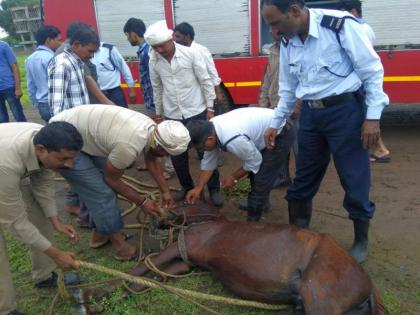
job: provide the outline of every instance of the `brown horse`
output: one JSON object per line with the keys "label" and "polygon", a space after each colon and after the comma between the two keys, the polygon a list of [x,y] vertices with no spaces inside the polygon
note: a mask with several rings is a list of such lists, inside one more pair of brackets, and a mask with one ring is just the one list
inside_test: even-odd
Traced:
{"label": "brown horse", "polygon": [[[291,225],[254,222],[229,221],[207,205],[200,204],[184,208],[188,226],[185,232],[184,240],[180,239],[151,260],[157,266],[166,265],[165,272],[175,274],[186,273],[190,268],[190,263],[208,270],[231,291],[243,298],[274,304],[289,303],[294,305],[294,314],[313,314],[317,315],[340,314],[352,315],[361,314],[388,314],[381,303],[379,295],[366,271],[343,249],[328,235],[299,228]],[[140,277],[149,271],[141,262],[129,272]],[[132,289],[141,290],[145,288],[134,284]],[[161,280],[158,275],[154,279]]]}

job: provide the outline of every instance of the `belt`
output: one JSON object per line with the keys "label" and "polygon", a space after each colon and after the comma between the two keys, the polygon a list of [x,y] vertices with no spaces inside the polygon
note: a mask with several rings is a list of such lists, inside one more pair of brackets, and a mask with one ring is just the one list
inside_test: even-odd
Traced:
{"label": "belt", "polygon": [[309,108],[314,109],[324,109],[331,106],[350,100],[355,99],[355,92],[349,92],[338,95],[335,95],[331,96],[318,100],[305,100],[304,103],[306,103]]}

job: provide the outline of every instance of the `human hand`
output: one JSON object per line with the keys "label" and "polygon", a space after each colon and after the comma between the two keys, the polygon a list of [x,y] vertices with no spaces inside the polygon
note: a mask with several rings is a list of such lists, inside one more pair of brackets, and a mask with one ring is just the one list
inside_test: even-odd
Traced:
{"label": "human hand", "polygon": [[275,128],[269,128],[265,133],[264,137],[264,141],[266,146],[266,148],[270,150],[274,148],[275,144],[275,138],[277,135],[277,129]]}
{"label": "human hand", "polygon": [[146,213],[153,216],[160,216],[161,214],[161,212],[155,201],[148,199],[147,200],[141,208]]}
{"label": "human hand", "polygon": [[209,120],[214,117],[214,111],[207,110],[206,117],[207,120]]}
{"label": "human hand", "polygon": [[55,229],[59,232],[67,236],[71,244],[74,244],[78,242],[78,236],[77,232],[72,225],[66,224],[63,223],[58,220],[58,218],[54,218],[53,220],[52,218],[52,223]]}
{"label": "human hand", "polygon": [[362,130],[361,133],[362,135],[361,140],[362,138],[364,148],[367,149],[372,147],[376,145],[379,139],[380,135],[380,125],[379,120],[365,120],[362,126]]}
{"label": "human hand", "polygon": [[186,195],[185,200],[190,204],[194,204],[196,200],[200,198],[201,193],[201,189],[197,188],[195,188],[190,190],[189,190]]}
{"label": "human hand", "polygon": [[52,246],[51,246],[47,249],[46,254],[53,259],[58,266],[59,267],[64,270],[78,269],[80,266],[76,261],[76,257],[73,253],[60,250]]}
{"label": "human hand", "polygon": [[176,206],[175,201],[174,201],[171,193],[170,192],[166,192],[162,194],[162,206],[167,209],[170,209]]}
{"label": "human hand", "polygon": [[221,188],[226,190],[232,188],[237,182],[231,175],[230,177],[223,179],[222,178],[221,184]]}
{"label": "human hand", "polygon": [[23,93],[21,88],[20,87],[16,87],[15,90],[15,97],[19,99],[20,98],[23,96]]}

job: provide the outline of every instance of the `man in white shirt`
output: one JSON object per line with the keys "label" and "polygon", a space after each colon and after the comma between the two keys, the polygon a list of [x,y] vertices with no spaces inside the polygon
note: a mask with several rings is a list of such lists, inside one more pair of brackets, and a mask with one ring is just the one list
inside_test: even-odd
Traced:
{"label": "man in white shirt", "polygon": [[[150,55],[150,60],[149,64],[151,81],[153,88],[157,119],[167,119],[181,121],[185,126],[190,120],[209,119],[214,116],[214,101],[215,97],[214,86],[208,73],[206,65],[200,53],[192,49],[175,43],[172,38],[172,30],[168,29],[165,21],[160,21],[151,25],[146,31],[144,35],[145,40],[153,49]],[[184,200],[186,193],[195,186],[189,170],[188,151],[176,157],[171,157],[182,189],[173,196],[176,201]],[[217,172],[215,172],[208,185],[211,200],[215,206],[223,206],[223,201],[220,194],[220,186]]]}
{"label": "man in white shirt", "polygon": [[195,188],[189,191],[186,200],[192,204],[199,197],[204,186],[211,176],[213,172],[217,167],[218,158],[220,150],[230,152],[243,161],[243,165],[222,181],[222,187],[226,189],[233,187],[241,178],[249,174],[251,182],[251,190],[249,194],[247,208],[248,212],[247,221],[260,221],[262,211],[266,209],[269,202],[269,195],[281,169],[278,167],[287,160],[290,148],[294,135],[284,121],[276,136],[274,149],[268,150],[264,142],[264,134],[274,115],[274,110],[265,108],[250,107],[231,111],[225,114],[214,117],[209,121],[204,120],[190,121],[187,126],[191,137],[192,144],[199,150],[205,151],[201,166],[202,171],[198,183]]}
{"label": "man in white shirt", "polygon": [[103,93],[114,103],[120,106],[127,107],[127,103],[121,87],[121,75],[122,75],[129,89],[130,102],[135,102],[136,96],[133,77],[128,66],[118,50],[115,46],[101,41],[99,48],[95,53],[91,61],[96,67],[98,78],[98,83]]}
{"label": "man in white shirt", "polygon": [[217,102],[221,102],[223,98],[221,90],[221,80],[218,74],[212,55],[208,49],[204,46],[194,41],[195,34],[194,29],[190,24],[186,22],[181,23],[176,25],[174,29],[174,38],[175,42],[181,45],[189,47],[199,52],[203,58],[206,64],[207,70],[213,83],[215,89],[216,97]]}

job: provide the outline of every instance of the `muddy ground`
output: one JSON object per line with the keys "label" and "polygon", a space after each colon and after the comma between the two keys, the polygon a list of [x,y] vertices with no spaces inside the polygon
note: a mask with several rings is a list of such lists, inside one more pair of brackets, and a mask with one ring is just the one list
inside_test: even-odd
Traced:
{"label": "muddy ground", "polygon": [[[386,164],[372,163],[372,181],[371,200],[376,203],[376,212],[371,224],[370,239],[370,253],[369,258],[365,266],[373,278],[375,283],[382,293],[387,295],[387,300],[398,305],[401,314],[420,314],[420,190],[418,185],[420,178],[420,127],[414,127],[406,128],[385,126],[382,131],[384,141],[391,152],[391,162]],[[319,192],[314,199],[314,211],[311,226],[313,230],[329,233],[345,248],[350,248],[353,238],[352,222],[347,218],[347,214],[342,206],[343,192],[333,164],[331,164],[323,181]],[[263,220],[270,222],[287,223],[287,204],[284,199],[286,188],[273,190],[271,196],[272,212],[265,215]],[[222,211],[227,217],[241,220],[245,219],[245,213],[237,208],[238,198],[233,197],[226,201]],[[232,170],[240,165],[232,155],[226,154],[222,174],[229,175]],[[127,174],[152,182],[147,173],[140,173],[130,169]],[[195,157],[195,153],[190,152],[193,173],[197,177],[199,164]],[[179,187],[176,179],[172,179],[168,182],[173,186]],[[35,114],[31,120],[38,121],[37,115]],[[294,173],[292,160],[291,174]]]}
{"label": "muddy ground", "polygon": [[[372,181],[371,200],[376,203],[376,212],[371,224],[370,237],[370,253],[369,258],[365,266],[372,276],[377,286],[388,296],[388,300],[399,305],[402,314],[420,314],[420,203],[420,191],[417,185],[420,179],[420,128],[401,129],[392,127],[383,129],[383,138],[391,153],[391,163],[372,163]],[[313,230],[331,234],[343,248],[349,248],[353,240],[353,227],[342,204],[344,194],[332,162],[314,200],[314,211],[311,226]],[[263,220],[269,222],[288,223],[287,204],[284,199],[286,188],[272,190],[271,196],[272,211],[264,216]],[[246,214],[237,207],[239,197],[231,197],[226,202],[222,211],[228,218],[244,220]],[[231,154],[225,154],[225,162],[221,173],[227,176],[241,164]],[[195,152],[190,152],[193,172],[197,178],[199,164],[195,157]],[[171,185],[178,187],[176,178],[169,181]],[[294,174],[294,161],[291,161],[291,173]],[[147,174],[140,174],[142,178],[147,179]]]}

